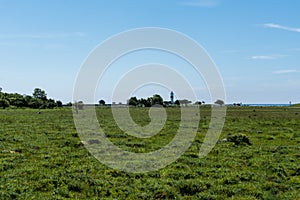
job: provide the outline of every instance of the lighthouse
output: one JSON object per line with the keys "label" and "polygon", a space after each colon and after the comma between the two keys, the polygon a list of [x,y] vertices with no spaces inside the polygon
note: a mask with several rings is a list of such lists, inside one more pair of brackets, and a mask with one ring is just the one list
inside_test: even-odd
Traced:
{"label": "lighthouse", "polygon": [[173,91],[171,91],[170,96],[170,100],[171,104],[174,104],[174,95]]}

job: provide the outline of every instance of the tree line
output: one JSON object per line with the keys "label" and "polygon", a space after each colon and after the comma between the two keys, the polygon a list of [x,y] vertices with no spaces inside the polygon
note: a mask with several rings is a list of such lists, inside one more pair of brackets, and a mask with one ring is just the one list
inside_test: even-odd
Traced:
{"label": "tree line", "polygon": [[[2,88],[0,86],[0,108],[6,109],[7,107],[26,108],[44,109],[49,108],[62,107],[63,105],[61,101],[52,99],[47,97],[47,95],[45,91],[39,88],[35,88],[32,95],[23,95],[16,93],[8,93],[2,92]],[[144,98],[139,99],[135,97],[131,97],[127,102],[128,105],[136,107],[150,107],[154,105],[160,105],[165,107],[170,106],[174,106],[187,105],[193,103],[186,99],[180,100],[176,100],[173,104],[169,101],[164,101],[162,97],[156,93],[152,97]],[[75,106],[75,108],[79,110],[83,109],[84,104],[81,100],[77,102],[71,103],[66,104],[66,106]],[[219,105],[224,105],[224,101],[218,99],[215,103]],[[100,100],[99,105],[105,106],[106,104],[104,100]],[[194,104],[200,105],[206,103],[203,101],[198,101]]]}
{"label": "tree line", "polygon": [[156,94],[151,97],[146,98],[148,99],[140,98],[142,99],[138,99],[135,97],[131,97],[128,101],[128,105],[139,107],[150,107],[154,105],[163,105],[164,103],[163,99],[160,95]]}
{"label": "tree line", "polygon": [[[177,100],[173,103],[170,102],[172,101],[164,101],[162,97],[160,95],[156,94],[151,97],[146,98],[148,99],[140,98],[142,99],[138,99],[135,97],[131,97],[128,101],[128,105],[138,107],[150,107],[154,105],[160,105],[165,107],[172,106],[181,106],[179,105],[187,106],[187,105],[192,103],[192,101],[185,99],[181,100]],[[205,104],[205,102],[203,101],[198,101],[193,104],[200,105]],[[217,104],[221,103],[218,100]]]}
{"label": "tree line", "polygon": [[16,93],[8,93],[2,92],[2,88],[0,88],[0,108],[4,109],[8,107],[27,108],[44,109],[49,108],[62,107],[62,103],[60,100],[56,100],[49,98],[47,98],[47,95],[45,91],[39,88],[35,88],[32,94],[32,96],[30,95],[23,95]]}

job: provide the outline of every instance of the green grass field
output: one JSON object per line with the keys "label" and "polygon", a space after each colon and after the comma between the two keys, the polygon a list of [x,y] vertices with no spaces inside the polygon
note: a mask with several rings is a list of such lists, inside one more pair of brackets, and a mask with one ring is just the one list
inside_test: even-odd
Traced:
{"label": "green grass field", "polygon": [[[136,174],[122,172],[107,167],[92,156],[82,144],[74,125],[72,112],[70,108],[43,110],[38,115],[38,110],[28,109],[12,109],[0,110],[0,199],[126,199],[229,199],[300,199],[300,107],[232,107],[227,109],[227,115],[225,125],[220,140],[228,137],[228,142],[219,142],[205,158],[198,158],[199,151],[210,122],[210,109],[206,107],[201,107],[201,118],[196,138],[190,148],[177,161],[158,171]],[[99,122],[112,142],[125,150],[142,153],[157,150],[170,142],[177,130],[180,120],[180,108],[167,108],[168,119],[162,131],[154,137],[147,139],[139,139],[123,134],[113,120],[110,108],[99,108],[97,110]],[[136,123],[143,125],[149,123],[148,110],[144,108],[131,108],[131,114]],[[251,145],[247,144],[245,138],[250,140]]]}

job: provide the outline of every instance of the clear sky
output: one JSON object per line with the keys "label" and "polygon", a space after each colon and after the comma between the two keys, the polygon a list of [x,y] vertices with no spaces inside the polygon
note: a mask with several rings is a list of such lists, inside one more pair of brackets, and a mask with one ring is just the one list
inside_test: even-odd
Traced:
{"label": "clear sky", "polygon": [[[109,37],[118,33],[129,29],[145,27],[159,27],[172,29],[183,33],[194,39],[205,48],[216,64],[223,78],[227,97],[227,103],[239,102],[248,103],[293,103],[300,102],[300,1],[296,0],[179,0],[94,0],[83,1],[75,0],[49,0],[42,1],[34,0],[0,0],[0,86],[6,92],[17,92],[23,94],[32,94],[33,88],[38,87],[44,89],[50,98],[60,99],[65,103],[71,101],[74,83],[81,65],[91,51],[100,43]],[[109,103],[109,92],[102,91],[96,98],[103,98]],[[207,95],[199,91],[198,98],[207,102],[211,101]],[[168,94],[162,94],[163,97],[168,98]],[[117,67],[113,73],[117,74]],[[126,63],[126,59],[122,62]]]}

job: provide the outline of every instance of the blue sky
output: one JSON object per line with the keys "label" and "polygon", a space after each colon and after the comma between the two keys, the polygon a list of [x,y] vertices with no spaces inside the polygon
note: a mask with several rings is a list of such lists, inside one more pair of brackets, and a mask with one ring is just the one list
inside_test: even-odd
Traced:
{"label": "blue sky", "polygon": [[[88,1],[70,0],[32,1],[0,0],[0,86],[6,92],[17,92],[23,94],[31,94],[35,87],[39,87],[45,90],[50,98],[60,99],[65,103],[71,101],[74,83],[81,65],[93,49],[100,43],[111,36],[130,29],[145,27],[159,27],[171,29],[181,32],[191,37],[204,47],[216,64],[223,78],[228,103],[238,102],[249,103],[293,103],[300,102],[300,0],[271,0],[267,1],[255,0],[240,1],[236,0],[150,0],[132,0]],[[200,90],[196,97],[207,102],[215,101],[210,99],[207,91]],[[103,90],[97,94],[97,98],[103,98],[109,103],[109,91]],[[164,98],[168,98],[168,94],[161,94]],[[116,74],[117,68],[111,73]]]}

